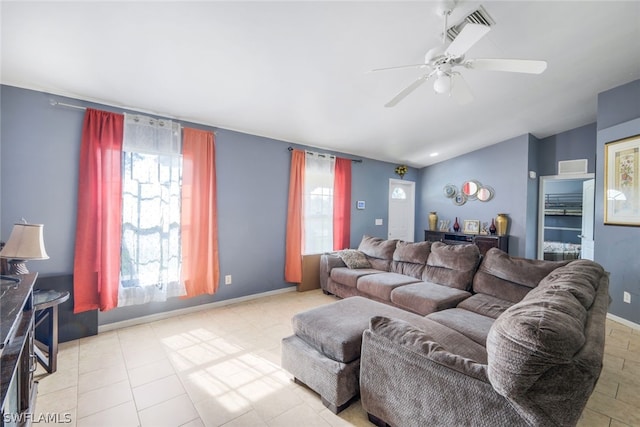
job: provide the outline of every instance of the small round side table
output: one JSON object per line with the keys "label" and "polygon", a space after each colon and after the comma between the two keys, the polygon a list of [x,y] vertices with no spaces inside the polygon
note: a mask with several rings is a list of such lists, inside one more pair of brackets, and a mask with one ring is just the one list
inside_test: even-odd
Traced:
{"label": "small round side table", "polygon": [[34,339],[34,352],[39,363],[45,368],[48,373],[56,372],[57,366],[58,338],[58,305],[68,300],[69,296],[69,291],[43,290],[33,290],[33,301],[35,313],[35,329],[45,320],[49,318],[47,333],[48,342],[46,344]]}

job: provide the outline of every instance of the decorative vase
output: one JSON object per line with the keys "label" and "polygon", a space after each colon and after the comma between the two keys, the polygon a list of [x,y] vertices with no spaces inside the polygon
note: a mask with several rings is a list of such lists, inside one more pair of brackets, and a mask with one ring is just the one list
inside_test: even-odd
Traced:
{"label": "decorative vase", "polygon": [[499,213],[495,221],[496,227],[497,235],[502,236],[506,235],[507,234],[508,224],[508,218],[507,214],[503,213]]}
{"label": "decorative vase", "polygon": [[455,217],[455,221],[453,225],[453,228],[454,232],[458,232],[460,230],[460,226],[457,217]]}
{"label": "decorative vase", "polygon": [[496,227],[494,219],[492,218],[491,224],[489,228],[489,231],[491,235],[495,235],[496,233]]}
{"label": "decorative vase", "polygon": [[436,229],[438,219],[437,214],[434,210],[433,212],[430,212],[428,216],[429,224],[429,229],[433,231],[437,230]]}

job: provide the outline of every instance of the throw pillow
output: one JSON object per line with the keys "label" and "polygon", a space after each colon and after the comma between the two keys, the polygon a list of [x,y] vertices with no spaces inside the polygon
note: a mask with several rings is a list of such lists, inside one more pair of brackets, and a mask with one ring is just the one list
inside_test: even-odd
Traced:
{"label": "throw pillow", "polygon": [[338,255],[346,265],[349,269],[367,268],[371,268],[371,265],[364,253],[354,249],[346,249],[338,252]]}

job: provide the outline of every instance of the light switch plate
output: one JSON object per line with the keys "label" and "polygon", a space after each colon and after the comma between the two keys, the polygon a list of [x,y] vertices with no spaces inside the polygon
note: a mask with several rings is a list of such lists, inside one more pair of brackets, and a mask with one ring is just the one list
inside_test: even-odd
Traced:
{"label": "light switch plate", "polygon": [[383,225],[383,219],[375,219],[375,225]]}

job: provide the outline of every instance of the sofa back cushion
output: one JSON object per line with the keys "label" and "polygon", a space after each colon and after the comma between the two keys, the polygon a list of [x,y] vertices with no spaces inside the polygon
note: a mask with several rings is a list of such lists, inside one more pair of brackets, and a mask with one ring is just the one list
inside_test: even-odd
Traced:
{"label": "sofa back cushion", "polygon": [[487,337],[488,377],[495,390],[533,417],[530,422],[534,425],[546,425],[551,423],[546,417],[551,417],[556,425],[575,425],[602,369],[606,314],[609,301],[608,292],[608,276],[599,264],[586,260],[580,260],[555,270],[521,301],[508,309],[494,322]]}
{"label": "sofa back cushion", "polygon": [[491,248],[485,255],[473,279],[473,292],[486,294],[515,303],[520,301],[531,289],[536,287],[542,279],[554,270],[569,263],[571,261],[549,261],[528,259],[508,256],[508,254],[496,248]]}
{"label": "sofa back cushion", "polygon": [[358,248],[359,251],[365,254],[370,263],[372,268],[385,271],[390,271],[390,268],[394,251],[398,240],[387,240],[366,235],[364,235]]}
{"label": "sofa back cushion", "polygon": [[480,261],[480,254],[477,245],[448,245],[441,242],[433,242],[431,245],[431,251],[428,257],[426,267],[423,273],[422,280],[463,290],[470,289],[475,272]]}
{"label": "sofa back cushion", "polygon": [[426,262],[431,250],[431,242],[426,241],[413,243],[401,241],[398,241],[392,258],[391,271],[397,273],[407,275],[421,280],[426,263]]}

